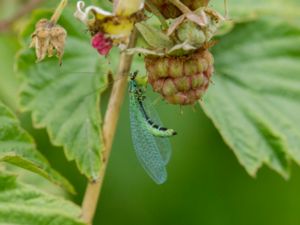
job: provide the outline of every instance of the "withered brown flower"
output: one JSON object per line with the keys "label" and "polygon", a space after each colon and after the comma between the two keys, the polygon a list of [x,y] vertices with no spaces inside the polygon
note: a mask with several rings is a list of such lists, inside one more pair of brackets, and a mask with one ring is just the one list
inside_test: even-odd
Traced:
{"label": "withered brown flower", "polygon": [[61,64],[62,63],[62,59],[64,52],[65,41],[67,36],[67,33],[65,29],[59,25],[51,23],[48,19],[42,19],[37,22],[34,33],[32,35],[32,40],[30,46],[30,47],[35,48],[35,50],[37,58],[37,62],[39,62],[43,60],[46,56],[51,57],[56,54],[56,55],[59,59],[59,63]]}

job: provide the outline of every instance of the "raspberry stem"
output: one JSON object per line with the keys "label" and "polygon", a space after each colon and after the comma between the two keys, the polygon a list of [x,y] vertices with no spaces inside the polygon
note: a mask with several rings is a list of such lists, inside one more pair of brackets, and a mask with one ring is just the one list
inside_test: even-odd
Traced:
{"label": "raspberry stem", "polygon": [[68,4],[68,0],[61,0],[59,4],[55,10],[55,11],[50,20],[50,21],[53,25],[57,23],[64,9],[67,5]]}
{"label": "raspberry stem", "polygon": [[[81,217],[87,224],[91,225],[97,206],[98,201],[103,184],[104,179],[113,141],[114,136],[119,116],[121,105],[122,105],[127,84],[127,74],[129,73],[132,61],[133,55],[129,55],[124,50],[121,54],[116,80],[113,87],[109,101],[107,111],[106,110],[103,126],[103,133],[104,147],[102,160],[102,164],[100,169],[99,180],[93,182],[89,182],[85,193],[82,205],[82,215]],[[127,48],[133,48],[135,45],[137,33],[135,29],[130,36],[130,41]]]}
{"label": "raspberry stem", "polygon": [[226,0],[224,0],[224,8],[225,8],[224,12],[225,16],[224,15],[225,19],[228,19],[229,12],[228,11],[228,1]]}

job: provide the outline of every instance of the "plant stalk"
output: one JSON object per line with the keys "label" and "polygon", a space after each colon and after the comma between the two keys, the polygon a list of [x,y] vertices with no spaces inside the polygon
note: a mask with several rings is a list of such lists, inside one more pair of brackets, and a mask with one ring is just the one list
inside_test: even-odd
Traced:
{"label": "plant stalk", "polygon": [[228,4],[227,0],[224,0],[224,7],[225,11],[224,9],[224,15],[225,19],[228,19],[229,12],[228,11]]}
{"label": "plant stalk", "polygon": [[58,21],[64,9],[67,5],[68,4],[68,0],[61,0],[59,4],[55,10],[55,11],[50,20],[51,23],[53,24],[57,24]]}
{"label": "plant stalk", "polygon": [[[84,197],[82,205],[82,217],[83,221],[90,225],[91,225],[96,211],[98,201],[103,184],[105,174],[110,154],[118,120],[121,106],[122,105],[127,85],[127,79],[130,69],[132,62],[133,55],[129,55],[124,51],[121,55],[117,73],[116,81],[114,83],[108,105],[105,115],[103,126],[104,152],[103,153],[102,164],[100,170],[99,179],[95,182],[89,182]],[[128,44],[128,48],[131,48],[135,46],[136,38],[136,30],[134,30],[131,35],[130,39],[130,43]]]}

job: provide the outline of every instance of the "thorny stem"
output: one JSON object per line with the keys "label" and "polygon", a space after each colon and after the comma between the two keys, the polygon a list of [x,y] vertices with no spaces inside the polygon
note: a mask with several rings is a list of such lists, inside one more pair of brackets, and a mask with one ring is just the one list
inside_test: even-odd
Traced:
{"label": "thorny stem", "polygon": [[54,14],[52,16],[50,21],[52,24],[56,24],[58,21],[64,9],[67,5],[68,4],[68,0],[61,0],[59,4],[55,10]]}
{"label": "thorny stem", "polygon": [[[104,147],[102,164],[100,170],[99,179],[95,182],[89,182],[84,197],[82,205],[82,217],[83,221],[90,225],[92,224],[93,219],[97,206],[98,201],[103,183],[104,178],[109,158],[117,124],[119,116],[120,108],[122,104],[124,98],[124,94],[127,86],[127,75],[130,70],[131,65],[133,56],[123,52],[121,55],[119,64],[118,68],[117,77],[112,90],[105,116],[104,120],[103,129]],[[131,35],[129,44],[128,48],[134,47],[136,39],[136,30],[134,30]]]}

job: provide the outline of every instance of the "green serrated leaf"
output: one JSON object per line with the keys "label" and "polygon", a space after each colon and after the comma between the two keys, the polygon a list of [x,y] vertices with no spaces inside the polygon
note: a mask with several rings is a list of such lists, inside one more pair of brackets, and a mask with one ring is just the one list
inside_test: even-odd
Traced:
{"label": "green serrated leaf", "polygon": [[136,27],[147,43],[152,47],[156,49],[162,48],[163,49],[168,49],[172,47],[173,45],[173,43],[171,39],[166,35],[159,30],[158,30],[151,26],[145,23],[140,23],[136,24]]}
{"label": "green serrated leaf", "polygon": [[210,87],[202,105],[207,115],[211,118],[223,137],[226,143],[231,147],[241,163],[252,176],[264,163],[285,177],[289,176],[289,158],[300,164],[300,87],[300,27],[293,26],[289,23],[271,18],[267,18],[236,25],[232,32],[224,36],[213,50],[215,58],[215,67],[216,73],[213,79],[215,84]]}
{"label": "green serrated leaf", "polygon": [[[105,90],[107,83],[107,73],[108,69],[106,59],[103,57],[99,58],[98,53],[91,47],[90,42],[89,34],[84,31],[85,28],[72,16],[72,13],[65,13],[60,19],[59,24],[67,29],[68,35],[63,61],[63,65],[59,67],[57,59],[51,58],[36,64],[35,59],[34,51],[25,48],[18,58],[18,71],[22,74],[23,80],[23,86],[21,92],[21,105],[24,110],[32,111],[32,116],[35,127],[46,127],[51,141],[56,145],[63,146],[68,160],[75,160],[80,171],[90,179],[97,179],[99,173],[101,162],[101,153],[103,145],[101,130],[101,119],[99,106],[100,98],[99,93]],[[34,24],[42,17],[48,16],[44,11],[39,11],[34,14],[31,22],[25,30],[23,34],[23,41],[29,43],[28,37],[34,29]]]}
{"label": "green serrated leaf", "polygon": [[31,171],[38,174],[59,185],[65,188],[69,191],[73,193],[75,192],[71,184],[56,171],[53,169],[51,167],[45,158],[36,150],[34,142],[30,135],[26,131],[22,129],[19,123],[13,113],[9,110],[0,102],[0,161],[4,161],[18,166]]}
{"label": "green serrated leaf", "polygon": [[71,202],[65,200],[42,192],[30,186],[17,182],[15,176],[6,174],[0,171],[0,224],[29,225],[63,225],[85,225],[79,218],[81,212],[80,208]]}
{"label": "green serrated leaf", "polygon": [[15,76],[13,70],[14,56],[18,48],[18,45],[17,38],[14,37],[14,35],[10,35],[0,34],[0,59],[1,57],[0,64],[0,99],[7,105],[14,110],[18,109],[17,108],[17,95],[18,81]]}

